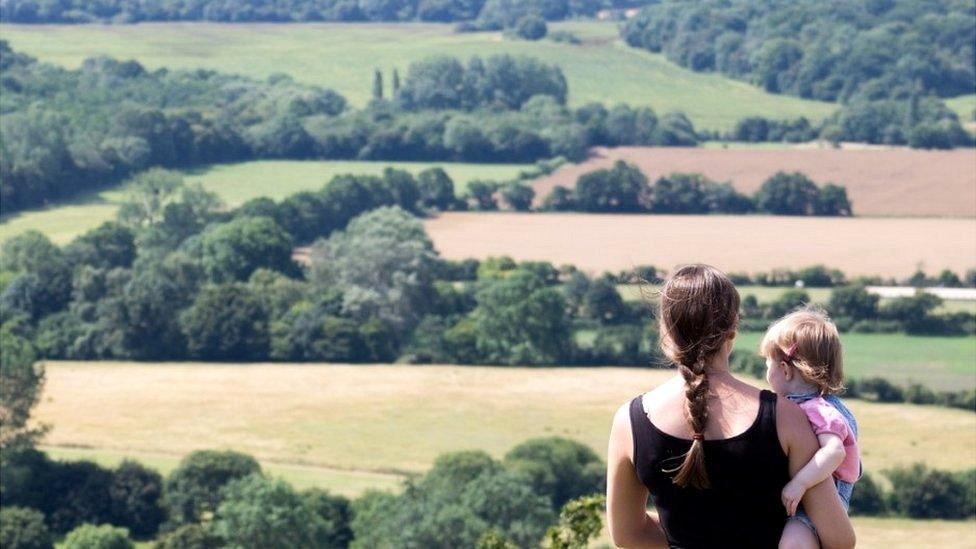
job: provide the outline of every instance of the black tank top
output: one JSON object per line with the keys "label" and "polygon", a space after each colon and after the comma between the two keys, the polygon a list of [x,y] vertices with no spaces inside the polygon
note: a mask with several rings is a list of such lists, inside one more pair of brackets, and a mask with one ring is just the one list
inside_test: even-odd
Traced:
{"label": "black tank top", "polygon": [[705,463],[711,489],[680,488],[672,482],[673,473],[665,473],[662,469],[672,469],[680,465],[692,441],[664,433],[650,422],[643,408],[642,395],[630,401],[630,414],[634,445],[634,464],[638,477],[648,488],[671,548],[746,547],[750,548],[777,547],[787,518],[780,496],[782,489],[789,480],[788,459],[781,447],[776,428],[776,394],[763,390],[760,394],[760,405],[756,420],[745,432],[727,439],[704,441]]}

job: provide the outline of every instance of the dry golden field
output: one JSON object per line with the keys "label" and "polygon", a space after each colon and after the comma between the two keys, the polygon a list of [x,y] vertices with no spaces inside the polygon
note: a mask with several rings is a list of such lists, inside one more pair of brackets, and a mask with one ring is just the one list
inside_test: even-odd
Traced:
{"label": "dry golden field", "polygon": [[[83,448],[97,453],[176,458],[199,448],[234,448],[280,466],[303,466],[362,472],[417,472],[426,470],[440,453],[480,448],[498,457],[529,437],[559,435],[577,439],[604,455],[611,415],[620,404],[666,380],[673,372],[632,368],[509,368],[446,366],[286,364],[208,364],[198,363],[48,362],[46,387],[34,417],[53,426],[44,443],[51,448]],[[861,445],[866,469],[873,473],[897,465],[921,461],[938,468],[965,469],[976,463],[976,413],[931,406],[880,404],[853,400],[850,404],[861,425]]]}
{"label": "dry golden field", "polygon": [[615,271],[648,264],[667,269],[684,262],[707,262],[728,272],[754,273],[783,267],[798,268],[821,263],[850,275],[877,275],[905,278],[920,266],[932,275],[947,267],[960,274],[976,266],[976,219],[783,217],[773,216],[704,216],[550,213],[478,213],[451,212],[426,221],[425,228],[443,257],[455,259],[509,255],[517,260],[547,260],[557,265],[568,263],[590,272]]}
{"label": "dry golden field", "polygon": [[580,164],[568,165],[534,184],[539,204],[556,184],[572,188],[580,174],[606,167],[621,159],[638,165],[651,182],[663,175],[675,172],[698,172],[718,181],[731,181],[738,190],[750,194],[755,192],[767,178],[779,170],[803,172],[819,184],[834,182],[845,186],[856,215],[881,216],[976,216],[976,150],[928,151],[900,148],[869,148],[850,150],[827,148],[733,148],[727,149],[687,148],[620,147],[612,149],[596,148],[592,158]]}

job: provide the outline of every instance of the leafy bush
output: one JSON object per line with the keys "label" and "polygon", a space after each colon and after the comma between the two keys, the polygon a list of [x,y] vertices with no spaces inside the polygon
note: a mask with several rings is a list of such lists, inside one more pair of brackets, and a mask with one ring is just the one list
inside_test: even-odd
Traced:
{"label": "leafy bush", "polygon": [[547,437],[528,440],[516,446],[505,455],[504,464],[509,470],[526,476],[535,493],[548,497],[554,510],[562,508],[568,501],[584,495],[603,492],[605,484],[605,465],[596,453],[587,446],[575,441],[560,437]]}
{"label": "leafy bush", "polygon": [[349,542],[326,519],[313,510],[308,501],[282,480],[273,480],[258,474],[253,474],[232,481],[223,489],[222,500],[217,511],[213,529],[229,546],[244,549],[261,549],[278,546],[295,547],[344,547],[343,542]]}
{"label": "leafy bush", "polygon": [[886,514],[888,508],[885,495],[870,475],[864,474],[856,483],[853,491],[850,503],[850,515],[878,516]]}
{"label": "leafy bush", "polygon": [[64,549],[134,549],[135,546],[128,536],[128,531],[124,528],[120,528],[105,524],[97,526],[90,524],[84,524],[71,531],[66,537],[63,544]]}
{"label": "leafy bush", "polygon": [[6,549],[54,549],[52,537],[45,524],[43,514],[33,509],[18,507],[2,507],[0,511],[0,545]]}
{"label": "leafy bush", "polygon": [[514,28],[514,33],[519,37],[528,40],[539,40],[546,36],[547,31],[547,27],[544,19],[537,15],[527,15],[518,20]]}
{"label": "leafy bush", "polygon": [[534,493],[523,477],[509,472],[484,452],[470,451],[441,455],[430,470],[422,477],[409,481],[400,495],[372,492],[355,501],[353,527],[355,538],[351,547],[412,546],[438,548],[473,547],[493,529],[501,540],[508,540],[522,547],[537,544],[554,518],[549,499]]}
{"label": "leafy bush", "polygon": [[923,464],[915,464],[910,467],[902,467],[891,470],[885,473],[891,481],[892,489],[890,506],[893,510],[908,517],[925,519],[932,518],[954,519],[965,518],[976,514],[976,509],[972,505],[972,488],[964,484],[972,478],[961,477],[948,472],[929,469]]}

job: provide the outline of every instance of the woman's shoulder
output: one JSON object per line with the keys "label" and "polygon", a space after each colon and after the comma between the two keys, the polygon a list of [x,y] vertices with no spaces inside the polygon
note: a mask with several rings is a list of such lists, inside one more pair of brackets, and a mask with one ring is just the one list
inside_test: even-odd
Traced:
{"label": "woman's shoulder", "polygon": [[788,451],[793,442],[804,436],[808,436],[812,433],[807,414],[799,405],[786,398],[776,397],[776,421],[777,433],[783,446],[784,451]]}

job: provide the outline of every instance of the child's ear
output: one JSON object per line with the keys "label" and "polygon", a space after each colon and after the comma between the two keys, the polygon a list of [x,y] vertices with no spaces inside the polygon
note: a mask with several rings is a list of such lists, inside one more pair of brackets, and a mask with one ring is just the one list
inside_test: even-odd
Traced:
{"label": "child's ear", "polygon": [[784,362],[781,362],[780,365],[783,369],[784,375],[787,381],[791,381],[793,374],[793,368],[792,368]]}

